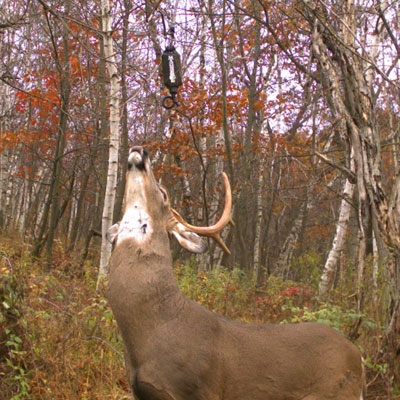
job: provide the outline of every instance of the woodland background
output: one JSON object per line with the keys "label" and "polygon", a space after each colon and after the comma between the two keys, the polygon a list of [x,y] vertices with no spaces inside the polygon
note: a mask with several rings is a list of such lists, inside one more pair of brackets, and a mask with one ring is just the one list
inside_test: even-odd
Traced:
{"label": "woodland background", "polygon": [[[400,40],[400,3],[396,0],[178,0],[174,1],[0,0],[0,311],[0,391],[8,399],[122,399],[127,397],[119,340],[110,310],[95,289],[101,255],[106,261],[109,250],[104,246],[104,227],[120,218],[128,147],[134,144],[144,144],[151,154],[157,178],[168,188],[172,205],[194,224],[209,225],[218,217],[223,201],[219,175],[226,170],[233,188],[235,227],[226,230],[224,239],[233,254],[226,256],[211,242],[207,253],[195,259],[173,246],[178,281],[187,295],[223,314],[248,321],[291,322],[310,320],[324,321],[342,331],[359,346],[366,361],[369,399],[400,399],[400,176],[399,172]],[[175,26],[175,45],[181,55],[183,83],[178,92],[179,107],[165,111],[161,103],[167,92],[163,87],[160,66],[161,54],[172,38],[166,34],[171,26]],[[112,178],[113,165],[118,175]]]}

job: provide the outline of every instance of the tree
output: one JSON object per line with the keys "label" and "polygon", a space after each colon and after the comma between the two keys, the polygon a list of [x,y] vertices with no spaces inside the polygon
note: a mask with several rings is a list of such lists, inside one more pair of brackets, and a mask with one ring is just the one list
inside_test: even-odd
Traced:
{"label": "tree", "polygon": [[[321,83],[325,89],[328,103],[336,118],[344,118],[346,122],[345,136],[351,147],[355,171],[354,177],[357,185],[358,207],[358,217],[360,238],[358,262],[359,280],[360,289],[363,281],[368,242],[372,242],[369,229],[370,223],[376,236],[382,237],[391,251],[393,259],[393,271],[398,270],[399,244],[400,233],[398,222],[399,214],[398,203],[395,199],[399,198],[400,182],[397,170],[389,190],[382,184],[386,180],[383,174],[381,134],[376,115],[378,97],[373,88],[374,71],[380,71],[377,61],[378,38],[385,28],[384,21],[387,21],[388,7],[384,14],[380,3],[377,3],[376,24],[374,28],[372,46],[368,47],[367,40],[361,48],[356,40],[357,36],[356,14],[353,1],[345,1],[342,5],[344,11],[343,22],[339,31],[334,24],[339,22],[331,16],[337,10],[328,9],[320,4],[304,3],[305,15],[310,27],[312,51],[317,61]],[[392,313],[388,318],[398,318],[398,305],[399,285],[395,274],[393,278],[395,286]],[[359,293],[359,307],[362,307],[362,291]],[[360,56],[361,49],[365,56]]]}
{"label": "tree", "polygon": [[102,29],[102,33],[104,40],[104,54],[110,79],[110,129],[109,152],[107,180],[102,221],[102,239],[99,278],[100,281],[106,274],[108,262],[111,254],[111,244],[107,239],[106,235],[112,224],[117,183],[118,165],[118,159],[120,135],[119,131],[120,121],[120,112],[119,108],[120,104],[119,98],[120,94],[120,79],[118,70],[115,63],[115,57],[113,47],[111,21],[111,9],[109,0],[101,0]]}
{"label": "tree", "polygon": [[[343,189],[342,198],[339,209],[339,215],[336,227],[336,230],[332,245],[325,263],[319,286],[319,292],[321,296],[326,295],[328,291],[332,286],[337,269],[339,258],[344,250],[344,247],[350,214],[352,209],[352,202],[354,191],[354,184],[347,178],[345,181]],[[354,160],[350,156],[351,167],[350,171],[354,174]]]}

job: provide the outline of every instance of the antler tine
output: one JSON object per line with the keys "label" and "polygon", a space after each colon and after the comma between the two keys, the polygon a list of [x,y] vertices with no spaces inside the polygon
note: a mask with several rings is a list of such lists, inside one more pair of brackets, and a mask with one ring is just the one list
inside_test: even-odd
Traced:
{"label": "antler tine", "polygon": [[223,213],[219,221],[215,224],[211,226],[207,227],[200,227],[192,225],[186,222],[178,212],[171,207],[171,210],[177,220],[181,223],[187,228],[198,235],[203,236],[210,237],[216,241],[227,254],[231,254],[228,248],[223,241],[219,235],[223,228],[229,223],[232,225],[234,225],[233,221],[231,217],[232,201],[232,196],[230,184],[227,176],[223,171],[222,175],[224,183],[225,191],[225,204],[224,208]]}

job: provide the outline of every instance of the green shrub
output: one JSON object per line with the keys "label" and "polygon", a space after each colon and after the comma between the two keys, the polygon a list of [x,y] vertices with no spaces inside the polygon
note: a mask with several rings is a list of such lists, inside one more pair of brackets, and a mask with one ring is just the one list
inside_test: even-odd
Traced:
{"label": "green shrub", "polygon": [[12,400],[29,398],[29,382],[27,374],[25,361],[26,353],[23,347],[24,330],[21,310],[23,297],[24,281],[13,265],[11,259],[3,247],[0,251],[0,354],[0,360],[4,360],[0,365],[0,390],[6,398]]}
{"label": "green shrub", "polygon": [[222,267],[215,268],[211,270],[197,272],[192,263],[178,264],[175,269],[177,275],[178,283],[182,291],[190,298],[202,304],[211,310],[232,318],[240,318],[247,306],[251,295],[251,284],[245,273],[239,269],[234,269],[231,271]]}

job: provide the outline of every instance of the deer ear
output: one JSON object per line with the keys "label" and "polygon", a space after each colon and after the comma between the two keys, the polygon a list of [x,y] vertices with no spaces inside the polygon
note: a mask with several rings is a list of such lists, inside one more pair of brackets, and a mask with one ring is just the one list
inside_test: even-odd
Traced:
{"label": "deer ear", "polygon": [[197,234],[187,230],[185,228],[182,224],[178,223],[170,232],[177,240],[182,247],[193,253],[204,253],[207,249],[207,245],[205,241],[199,236]]}
{"label": "deer ear", "polygon": [[119,222],[110,227],[107,232],[106,236],[107,240],[113,244],[115,241],[118,235],[119,226]]}

